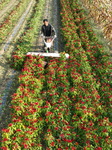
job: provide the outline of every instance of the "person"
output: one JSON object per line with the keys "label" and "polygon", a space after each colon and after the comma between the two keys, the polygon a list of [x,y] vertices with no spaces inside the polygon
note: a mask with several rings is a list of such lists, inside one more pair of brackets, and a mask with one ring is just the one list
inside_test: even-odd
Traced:
{"label": "person", "polygon": [[50,37],[52,36],[56,37],[56,35],[54,27],[50,24],[49,25],[48,19],[44,19],[43,22],[43,24],[41,28],[41,36],[45,38],[46,37],[47,37],[46,40],[46,42],[51,42],[52,38]]}

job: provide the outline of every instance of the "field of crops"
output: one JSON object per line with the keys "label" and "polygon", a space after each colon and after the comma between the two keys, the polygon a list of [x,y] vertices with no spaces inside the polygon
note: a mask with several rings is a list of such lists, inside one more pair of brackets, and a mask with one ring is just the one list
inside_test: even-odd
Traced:
{"label": "field of crops", "polygon": [[[47,58],[36,56],[26,55],[27,52],[31,51],[31,47],[35,37],[37,30],[39,30],[40,21],[44,8],[45,0],[37,0],[33,9],[32,14],[27,21],[25,30],[17,40],[15,50],[12,54],[10,61],[10,64],[12,68],[21,72],[18,78],[19,82],[19,85],[16,91],[12,96],[11,104],[9,106],[11,119],[7,122],[6,128],[2,128],[2,136],[0,144],[1,150],[26,150],[24,149],[33,150],[112,150],[112,109],[111,105],[112,101],[112,65],[110,53],[105,50],[105,49],[94,32],[88,20],[85,12],[82,8],[78,0],[57,0],[58,4],[60,4],[60,10],[59,10],[61,18],[61,27],[60,31],[62,35],[64,46],[60,58]],[[44,70],[44,61],[48,61],[48,67]],[[69,59],[65,59],[65,52],[70,55]],[[29,1],[25,0],[22,2]],[[22,5],[25,6],[26,3]]]}

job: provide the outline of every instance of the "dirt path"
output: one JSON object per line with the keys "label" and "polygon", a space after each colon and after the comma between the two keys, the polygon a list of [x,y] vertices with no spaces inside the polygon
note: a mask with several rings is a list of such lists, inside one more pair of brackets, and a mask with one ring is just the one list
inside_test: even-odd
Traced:
{"label": "dirt path", "polygon": [[53,16],[52,23],[55,28],[57,34],[57,38],[55,39],[54,46],[54,51],[57,52],[62,52],[63,50],[63,42],[60,30],[61,28],[61,24],[60,11],[60,7],[59,2],[60,4],[59,0],[53,0],[53,9],[52,7],[53,12]]}
{"label": "dirt path", "polygon": [[[13,82],[12,81],[14,80],[15,76],[16,75],[19,73],[10,68],[10,66],[9,62],[8,57],[10,57],[11,50],[12,51],[13,51],[15,43],[13,40],[17,41],[16,40],[17,38],[21,32],[21,31],[25,26],[26,21],[25,23],[26,17],[30,15],[32,9],[31,9],[35,3],[35,2],[36,1],[32,0],[31,1],[29,4],[29,5],[26,10],[22,16],[13,30],[12,34],[8,37],[7,41],[4,45],[2,51],[2,55],[0,57],[0,99],[1,97],[0,103],[3,103],[4,104],[7,98],[8,94],[8,93],[11,89],[11,86]],[[1,109],[1,104],[0,107]]]}
{"label": "dirt path", "polygon": [[1,10],[0,11],[0,24],[2,22],[4,18],[7,14],[8,13],[15,7],[13,6],[15,6],[20,2],[16,0],[12,0]]}
{"label": "dirt path", "polygon": [[[40,35],[41,33],[42,32],[38,32],[40,33],[35,36],[35,40],[33,44],[33,48],[32,51],[36,51],[43,52],[44,51],[43,48],[43,40]],[[48,15],[49,16],[50,16],[49,12],[50,14],[50,8],[52,5],[52,0],[47,0],[45,4],[45,8],[43,12],[43,17],[41,19],[41,23],[44,23],[42,21],[44,20],[42,19],[48,18],[49,19]],[[41,25],[43,24],[40,24],[40,31],[41,29]]]}
{"label": "dirt path", "polygon": [[[48,22],[53,25],[56,31],[57,37],[54,42],[53,51],[57,53],[61,51],[62,47],[61,49],[62,46],[60,30],[60,24],[61,20],[60,22],[59,7],[59,0],[47,0],[46,3],[46,4],[43,14],[42,20],[46,18],[50,21]],[[43,41],[40,35],[40,34],[41,33],[37,34],[35,38],[36,38],[35,42],[34,43],[33,50],[31,51],[38,51],[43,52]],[[41,31],[41,26],[43,23],[42,21],[42,24],[40,25],[40,29]]]}

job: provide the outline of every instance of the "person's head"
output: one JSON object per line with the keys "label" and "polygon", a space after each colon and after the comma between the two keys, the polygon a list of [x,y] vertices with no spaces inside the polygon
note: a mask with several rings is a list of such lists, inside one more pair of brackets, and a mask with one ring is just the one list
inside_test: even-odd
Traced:
{"label": "person's head", "polygon": [[48,26],[47,25],[49,24],[48,19],[44,19],[43,21],[44,25]]}

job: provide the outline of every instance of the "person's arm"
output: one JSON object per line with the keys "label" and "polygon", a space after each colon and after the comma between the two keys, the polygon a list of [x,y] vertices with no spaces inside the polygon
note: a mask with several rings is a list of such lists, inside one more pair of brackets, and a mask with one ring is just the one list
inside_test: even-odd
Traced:
{"label": "person's arm", "polygon": [[41,36],[43,36],[43,26],[41,26]]}
{"label": "person's arm", "polygon": [[52,25],[51,26],[51,34],[56,37],[58,37],[56,35],[56,31]]}
{"label": "person's arm", "polygon": [[43,37],[44,36],[43,25],[41,28],[41,36]]}

